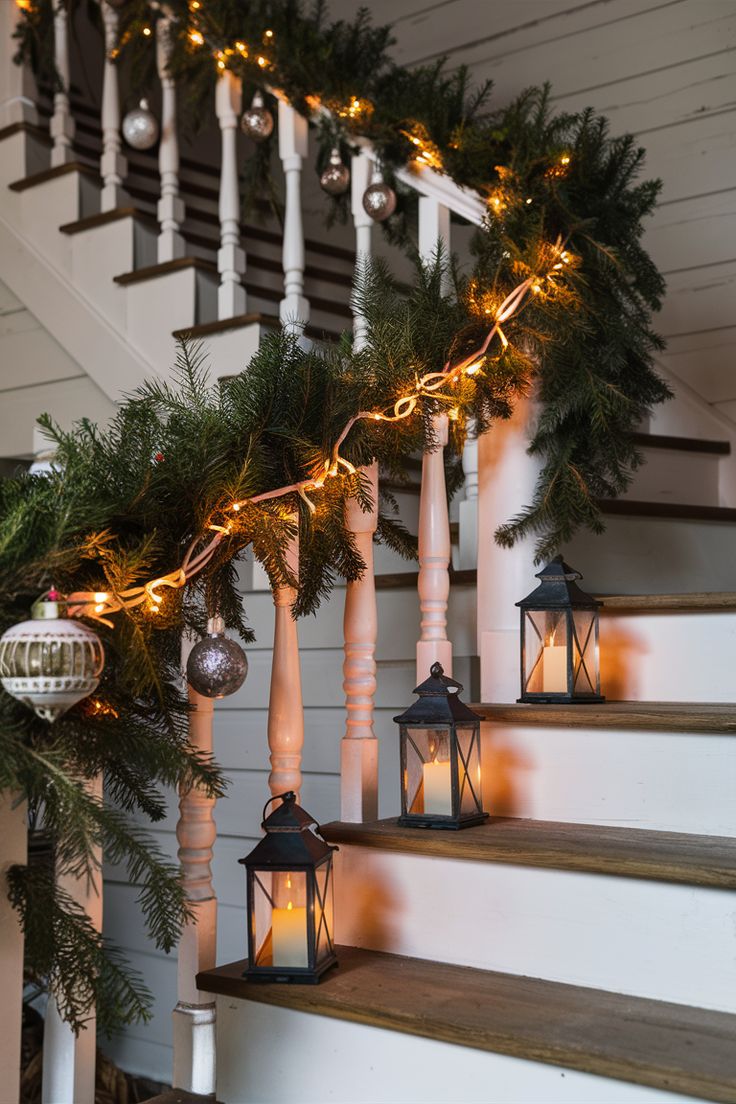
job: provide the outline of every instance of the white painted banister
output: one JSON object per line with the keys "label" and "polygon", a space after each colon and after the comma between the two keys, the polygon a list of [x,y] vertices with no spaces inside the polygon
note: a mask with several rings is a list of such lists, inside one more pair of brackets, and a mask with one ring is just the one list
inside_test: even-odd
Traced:
{"label": "white painted banister", "polygon": [[123,204],[126,197],[123,184],[127,171],[127,161],[121,152],[119,79],[118,68],[113,59],[112,52],[116,47],[120,12],[107,0],[101,0],[101,14],[103,19],[105,54],[103,77],[101,120],[103,149],[100,164],[100,172],[103,182],[101,197],[101,211],[110,211]]}
{"label": "white painted banister", "polygon": [[[176,833],[179,846],[178,855],[186,895],[195,915],[195,921],[186,925],[179,944],[177,967],[177,1004],[172,1014],[174,1058],[173,1065],[173,1088],[204,1095],[215,1093],[215,1003],[213,997],[196,989],[197,972],[213,968],[216,960],[217,901],[213,886],[211,866],[217,827],[213,816],[215,800],[196,787],[180,793],[179,814]],[[190,685],[188,691],[190,704],[193,708],[189,720],[189,740],[193,747],[204,756],[212,755],[214,700],[198,694]],[[185,639],[182,650],[183,667],[193,642]],[[211,621],[207,631],[215,629]]]}
{"label": "white painted banister", "polygon": [[[449,594],[449,569],[451,554],[450,528],[444,469],[444,448],[448,440],[448,415],[440,414],[434,418],[434,429],[438,448],[424,453],[422,461],[422,479],[420,495],[418,543],[419,566],[418,587],[420,610],[420,639],[417,644],[417,684],[426,678],[433,662],[439,661],[448,675],[452,674],[452,645],[447,636],[447,609]],[[433,259],[440,243],[448,257],[450,249],[450,220],[448,207],[432,195],[421,195],[419,201],[419,253],[425,261]]]}
{"label": "white painted banister", "polygon": [[461,570],[477,568],[478,542],[478,444],[475,423],[472,418],[468,423],[466,439],[462,457],[462,465],[465,478],[465,498],[459,505],[459,533],[458,566]]}
{"label": "white painted banister", "polygon": [[217,115],[221,133],[222,153],[219,200],[220,246],[217,258],[220,281],[218,292],[218,319],[222,320],[246,313],[246,292],[242,280],[246,267],[245,253],[240,244],[240,202],[237,160],[237,129],[242,100],[242,80],[226,68],[220,75],[217,84],[215,101]]}
{"label": "white painted banister", "polygon": [[23,937],[18,914],[12,907],[7,896],[6,872],[13,865],[25,865],[27,860],[26,802],[20,801],[15,805],[15,795],[6,791],[0,794],[0,838],[2,842],[2,859],[0,863],[0,975],[3,985],[3,1010],[0,1034],[0,1067],[3,1077],[3,1094],[10,1101],[20,1100],[21,1038],[23,998]]}
{"label": "white painted banister", "polygon": [[[95,1104],[96,1042],[96,1017],[94,1007],[88,1012],[83,1029],[75,1036],[70,1026],[61,1018],[55,1001],[51,996],[47,1006],[44,1029],[43,1054],[42,1104]],[[67,873],[59,875],[58,884],[83,907],[97,931],[102,931],[103,894],[101,849],[95,849],[93,856],[95,871],[91,877],[77,877]],[[102,801],[102,774],[95,779],[84,783],[91,797],[97,801]]]}
{"label": "white painted banister", "polygon": [[304,294],[305,249],[301,202],[301,178],[302,164],[308,153],[308,121],[282,100],[278,101],[279,154],[283,165],[286,189],[283,242],[284,297],[281,301],[279,313],[282,324],[298,332],[309,320],[309,304]]}
{"label": "white painted banister", "polygon": [[70,60],[68,14],[66,4],[62,1],[54,6],[54,60],[59,83],[54,94],[54,108],[50,123],[50,134],[53,141],[51,153],[51,166],[56,167],[71,162],[74,158],[72,144],[75,132],[75,125],[71,115],[69,98],[70,80]]}
{"label": "white painted banister", "polygon": [[184,203],[179,194],[179,160],[175,82],[168,72],[168,63],[172,47],[170,31],[172,22],[170,16],[163,16],[156,22],[156,55],[157,69],[162,89],[162,105],[161,132],[159,148],[160,198],[156,209],[160,228],[158,240],[158,262],[163,263],[185,256],[185,242],[180,230],[185,216]]}
{"label": "white painted banister", "polygon": [[378,467],[375,463],[362,471],[369,479],[373,508],[364,513],[356,499],[351,499],[346,510],[346,524],[367,567],[361,579],[347,584],[344,613],[344,640],[343,687],[346,697],[346,732],[341,744],[341,819],[350,822],[363,822],[378,819],[378,743],[373,726],[374,702],[376,687],[376,670],[377,608],[374,571],[373,538],[377,524]]}
{"label": "white painted banister", "polygon": [[[268,738],[271,768],[269,784],[273,797],[293,789],[298,794],[302,783],[301,760],[304,737],[304,725],[297,623],[292,614],[292,607],[297,596],[296,590],[288,585],[273,589],[275,617],[268,719]],[[290,544],[288,555],[290,569],[297,578],[299,560],[298,541],[296,537]]]}

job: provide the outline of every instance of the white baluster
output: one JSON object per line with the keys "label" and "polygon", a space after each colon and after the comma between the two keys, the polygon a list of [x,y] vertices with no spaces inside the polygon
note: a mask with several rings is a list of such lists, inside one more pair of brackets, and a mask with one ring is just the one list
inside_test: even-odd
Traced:
{"label": "white baluster", "polygon": [[417,668],[417,682],[424,681],[433,662],[439,661],[448,675],[452,674],[452,645],[447,636],[447,609],[449,594],[449,566],[451,553],[450,530],[445,481],[443,449],[448,439],[448,421],[446,415],[438,415],[434,420],[434,430],[439,446],[435,451],[424,453],[422,463],[422,478],[420,498],[418,543],[419,565],[418,589],[421,615],[419,640],[416,648]]}
{"label": "white baluster", "polygon": [[242,80],[228,70],[224,70],[218,79],[216,91],[216,111],[221,132],[222,156],[219,201],[219,211],[221,243],[217,258],[220,281],[218,292],[218,318],[222,320],[246,313],[246,292],[242,282],[246,266],[245,252],[240,245],[240,201],[237,162],[237,130],[242,98]]}
{"label": "white baluster", "polygon": [[305,251],[300,188],[302,164],[308,153],[308,121],[285,102],[278,100],[279,152],[285,176],[286,192],[283,243],[284,296],[281,301],[279,313],[282,324],[300,333],[302,327],[298,323],[307,324],[310,312],[308,300],[304,296]]}
{"label": "white baluster", "polygon": [[527,537],[508,549],[498,546],[493,536],[497,528],[518,512],[521,505],[532,501],[540,466],[539,458],[526,453],[536,412],[534,400],[519,400],[510,419],[497,422],[491,431],[478,440],[479,465],[478,527],[484,538],[478,542],[477,601],[478,646],[481,659],[481,700],[485,702],[514,702],[520,694],[519,649],[519,611],[514,604],[534,587],[534,537]]}
{"label": "white baluster", "polygon": [[[177,1004],[172,1014],[174,1055],[173,1072],[173,1088],[204,1095],[215,1093],[215,1002],[210,995],[199,991],[196,986],[196,973],[215,967],[216,958],[217,902],[212,882],[211,864],[217,828],[213,816],[215,800],[196,787],[181,792],[176,833],[179,846],[178,854],[186,896],[194,911],[195,920],[185,926],[178,948],[177,977]],[[189,742],[203,755],[211,756],[213,748],[214,700],[198,694],[190,685],[188,691],[190,704],[193,708],[189,721]],[[193,641],[185,639],[182,648],[183,667]],[[221,621],[217,618],[209,621],[208,632],[220,631]]]}
{"label": "white baluster", "polygon": [[69,35],[67,7],[63,0],[54,6],[54,60],[60,84],[54,95],[54,109],[50,124],[50,134],[53,140],[51,155],[51,166],[55,167],[71,162],[74,158],[72,144],[75,132],[75,125],[71,115],[69,98],[70,76]]}
{"label": "white baluster", "polygon": [[11,865],[26,865],[27,859],[26,802],[13,803],[17,795],[6,792],[0,796],[0,837],[2,841],[2,861],[0,868],[0,973],[3,985],[3,1005],[2,1028],[0,1032],[0,1068],[3,1074],[3,1095],[10,1101],[17,1101],[20,1097],[21,1041],[23,978],[23,937],[18,914],[12,907],[7,897],[5,875]]}
{"label": "white baluster", "polygon": [[[356,271],[360,271],[362,264],[372,255],[372,233],[373,221],[363,208],[363,196],[371,180],[373,165],[372,160],[366,152],[361,150],[358,154],[353,156],[351,162],[351,207],[355,229],[356,243]],[[366,339],[366,323],[360,314],[354,310],[353,331],[353,344],[356,349],[361,348]]]}
{"label": "white baluster", "polygon": [[[304,739],[304,725],[297,623],[292,614],[292,607],[297,596],[296,590],[290,586],[274,587],[275,622],[267,731],[271,766],[269,784],[272,795],[276,796],[290,790],[298,793],[302,783],[301,758]],[[298,540],[294,538],[287,553],[290,570],[298,578]]]}
{"label": "white baluster", "polygon": [[[84,1026],[77,1036],[61,1017],[54,999],[50,997],[46,1012],[43,1047],[42,1104],[95,1104],[96,1043],[96,1017],[94,1007],[87,1014]],[[60,874],[59,885],[82,906],[97,930],[102,931],[103,894],[102,889],[102,849],[95,849],[92,859],[96,871],[90,878],[79,878],[69,874]],[[102,774],[95,779],[84,783],[91,797],[98,801],[102,801]]]}
{"label": "white baluster", "polygon": [[[452,644],[447,638],[447,607],[449,595],[449,568],[451,553],[450,529],[446,490],[443,449],[448,440],[448,420],[446,415],[438,415],[434,420],[434,429],[439,448],[423,454],[418,537],[419,568],[418,589],[421,615],[420,638],[417,644],[417,682],[428,678],[429,667],[437,660],[443,665],[446,674],[452,673]],[[449,256],[450,221],[448,208],[431,197],[421,196],[419,202],[419,251],[425,262],[432,262],[439,244],[443,244],[445,257]],[[446,290],[449,278],[445,275],[444,284]]]}
{"label": "white baluster", "polygon": [[179,159],[176,108],[176,89],[174,80],[168,73],[167,66],[171,51],[171,18],[165,15],[156,22],[156,51],[157,69],[162,88],[162,104],[161,133],[159,149],[159,166],[161,193],[157,208],[157,213],[160,229],[158,240],[158,262],[163,263],[185,256],[185,241],[180,231],[185,215],[184,203],[179,194]]}
{"label": "white baluster", "polygon": [[344,821],[364,823],[378,818],[378,744],[373,727],[374,700],[376,688],[376,669],[377,609],[374,572],[373,539],[377,524],[378,467],[375,463],[363,471],[370,479],[373,508],[364,513],[355,498],[349,501],[346,512],[346,526],[353,535],[357,549],[366,564],[366,570],[361,579],[347,584],[344,613],[344,640],[343,687],[346,697],[346,732],[341,744],[341,816]]}
{"label": "white baluster", "polygon": [[462,465],[465,478],[465,499],[459,505],[459,536],[458,565],[461,570],[477,568],[478,551],[478,445],[474,420],[470,418],[467,428],[467,435],[462,456]]}
{"label": "white baluster", "polygon": [[20,8],[16,4],[0,3],[0,130],[15,123],[28,123],[37,126],[39,122],[35,99],[35,84],[30,66],[26,63],[18,66],[12,61],[17,49],[17,41],[13,36],[22,15]]}
{"label": "white baluster", "polygon": [[119,83],[118,68],[110,56],[116,46],[119,21],[119,13],[108,0],[102,0],[101,11],[104,27],[105,55],[103,79],[101,118],[103,150],[100,165],[103,186],[101,194],[101,211],[110,211],[123,204],[127,197],[122,185],[127,171],[127,161],[121,152]]}

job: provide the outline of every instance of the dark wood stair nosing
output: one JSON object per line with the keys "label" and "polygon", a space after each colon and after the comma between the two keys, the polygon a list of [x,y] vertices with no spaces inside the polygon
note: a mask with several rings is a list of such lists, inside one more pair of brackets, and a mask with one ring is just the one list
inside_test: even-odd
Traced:
{"label": "dark wood stair nosing", "polygon": [[689,504],[661,501],[654,501],[619,498],[617,499],[599,499],[596,504],[605,515],[616,516],[646,517],[652,519],[661,518],[706,521],[718,523],[729,523],[736,522],[736,508],[704,505]]}
{"label": "dark wood stair nosing", "polygon": [[101,179],[98,171],[88,165],[78,161],[73,161],[50,168],[12,182],[8,186],[11,191],[21,192],[70,173],[75,172],[92,178],[99,183]]}
{"label": "dark wood stair nosing", "polygon": [[717,455],[729,455],[731,451],[730,442],[722,440],[694,438],[674,435],[635,433],[630,436],[633,443],[639,447],[712,454]]}
{"label": "dark wood stair nosing", "polygon": [[593,824],[556,822],[506,817],[492,817],[484,824],[454,832],[428,831],[400,827],[394,818],[363,824],[333,822],[322,826],[320,831],[328,843],[358,846],[392,852],[493,864],[515,865],[672,883],[723,890],[736,890],[736,838],[699,835]]}
{"label": "dark wood stair nosing", "polygon": [[214,263],[197,257],[186,256],[183,257],[123,273],[113,277],[114,282],[122,286],[126,286],[151,279],[155,279],[177,271],[193,268],[207,273],[217,275],[217,268]]}
{"label": "dark wood stair nosing", "polygon": [[655,702],[639,701],[607,701],[602,703],[579,704],[485,703],[473,704],[472,708],[486,721],[496,724],[563,726],[569,728],[605,728],[627,730],[691,733],[707,733],[729,735],[736,733],[736,704],[728,703]]}
{"label": "dark wood stair nosing", "polygon": [[736,1015],[559,982],[338,945],[338,966],[325,974],[317,986],[253,984],[242,977],[245,960],[197,974],[197,986],[205,992],[313,1014],[580,1071],[727,1104],[736,1100]]}

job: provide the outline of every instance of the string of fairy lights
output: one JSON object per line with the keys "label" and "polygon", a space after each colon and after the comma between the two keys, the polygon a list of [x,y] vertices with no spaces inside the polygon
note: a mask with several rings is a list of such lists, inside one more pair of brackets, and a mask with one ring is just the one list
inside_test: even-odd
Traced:
{"label": "string of fairy lights", "polygon": [[[494,337],[498,337],[503,350],[510,344],[502,327],[520,310],[528,296],[541,293],[543,279],[553,282],[574,259],[559,238],[550,251],[555,262],[545,276],[529,276],[516,286],[495,311],[493,323],[480,347],[454,365],[447,362],[441,371],[427,373],[417,379],[414,389],[382,409],[359,411],[347,422],[316,475],[231,503],[224,514],[236,515],[246,507],[297,494],[313,513],[317,508],[309,495],[320,490],[328,479],[356,475],[356,467],[339,452],[354,426],[360,421],[395,423],[411,417],[423,397],[443,398],[451,407],[450,416],[457,413],[453,395],[441,389],[457,382],[461,377],[476,378],[483,370],[484,361]],[[225,515],[219,522],[210,521],[205,530],[192,541],[180,566],[137,586],[118,592],[100,591],[71,593],[67,600],[68,616],[89,618],[111,627],[110,615],[146,604],[148,613],[159,613],[163,599],[162,589],[181,589],[205,568],[215,555],[221,543],[233,533],[234,517]],[[201,548],[209,533],[213,534]]]}

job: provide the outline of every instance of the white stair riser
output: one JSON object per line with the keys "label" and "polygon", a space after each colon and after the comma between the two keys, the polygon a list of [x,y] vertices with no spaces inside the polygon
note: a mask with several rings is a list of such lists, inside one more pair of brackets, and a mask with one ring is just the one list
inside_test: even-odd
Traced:
{"label": "white stair riser", "polygon": [[492,724],[483,724],[482,757],[484,808],[494,815],[719,835],[736,836],[736,735],[625,730],[611,728]]}
{"label": "white stair riser", "polygon": [[733,892],[587,873],[396,853],[343,845],[336,857],[336,936],[339,943],[620,992],[726,1011],[736,1011],[736,957],[734,953]]}
{"label": "white stair riser", "polygon": [[172,335],[174,331],[187,328],[206,317],[213,319],[216,313],[217,277],[212,274],[185,267],[155,278],[125,285],[127,334],[132,343],[140,349],[151,364],[155,365],[160,375],[169,376],[175,359],[175,341]]}
{"label": "white stair riser", "polygon": [[15,226],[36,249],[61,272],[68,273],[71,255],[71,248],[68,236],[59,232],[60,226],[93,214],[99,210],[99,189],[86,175],[73,171],[52,178],[20,193],[19,221]]}
{"label": "white stair riser", "polygon": [[631,486],[624,497],[635,500],[669,502],[719,506],[719,473],[721,457],[717,454],[669,449],[641,448],[646,461],[635,474]]}
{"label": "white stair riser", "polygon": [[75,287],[101,312],[119,328],[124,329],[126,324],[127,299],[125,290],[114,282],[114,276],[156,263],[156,234],[152,229],[131,218],[124,218],[71,235],[71,272]]}
{"label": "white stair riser", "polygon": [[[476,1104],[652,1104],[684,1104],[694,1098],[540,1063],[468,1048],[379,1028],[251,1002],[217,997],[217,1099],[242,1104],[283,1104],[284,1100],[306,1104]],[[261,1060],[267,1052],[270,1061]]]}

